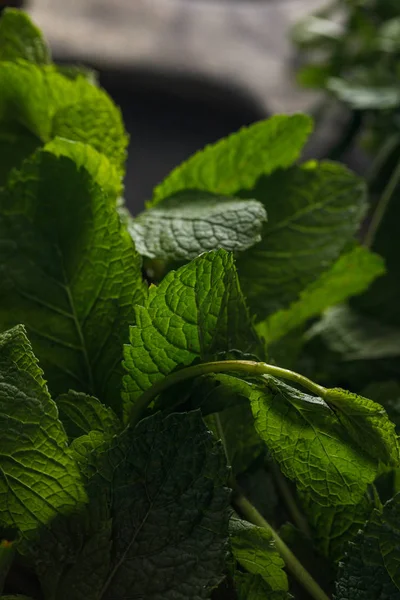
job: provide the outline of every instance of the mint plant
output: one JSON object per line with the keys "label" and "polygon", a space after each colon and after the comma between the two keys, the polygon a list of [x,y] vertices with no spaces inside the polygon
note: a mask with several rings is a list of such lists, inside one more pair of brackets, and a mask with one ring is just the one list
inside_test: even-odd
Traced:
{"label": "mint plant", "polygon": [[[364,381],[366,392],[341,369],[327,340],[332,311],[356,311],[357,317],[369,319],[360,307],[381,281],[392,281],[381,257],[356,241],[368,205],[363,182],[342,165],[329,162],[297,163],[313,124],[306,115],[278,116],[251,126],[197,153],[160,183],[142,215],[131,216],[123,199],[123,177],[127,138],[119,111],[88,71],[54,65],[41,34],[24,13],[8,9],[0,21],[0,131],[2,162],[0,196],[0,595],[3,600],[53,600],[194,599],[283,600],[291,598],[378,600],[400,597],[398,479],[399,470],[397,382]],[[309,565],[309,556],[329,566],[329,579]],[[337,386],[348,379],[351,392]]]}

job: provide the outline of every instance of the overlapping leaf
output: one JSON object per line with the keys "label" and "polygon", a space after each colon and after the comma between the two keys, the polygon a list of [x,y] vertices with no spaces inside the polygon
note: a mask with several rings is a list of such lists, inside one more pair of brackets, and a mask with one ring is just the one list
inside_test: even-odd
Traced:
{"label": "overlapping leaf", "polygon": [[87,500],[77,466],[67,449],[67,439],[58,415],[55,403],[51,400],[36,361],[22,327],[16,327],[0,336],[0,425],[1,437],[0,460],[0,527],[15,527],[27,538],[35,536],[39,527],[48,525],[50,521],[58,516],[71,512]]}
{"label": "overlapping leaf", "polygon": [[16,61],[20,59],[28,61],[37,64],[48,64],[50,61],[50,52],[40,30],[33,24],[28,15],[19,10],[7,8],[4,11],[0,20],[0,61]]}
{"label": "overlapping leaf", "polygon": [[111,408],[107,407],[96,398],[83,393],[75,392],[70,390],[67,394],[62,394],[57,398],[56,403],[59,410],[60,416],[69,438],[74,439],[94,431],[99,431],[104,433],[109,436],[118,433],[121,428],[121,423]]}
{"label": "overlapping leaf", "polygon": [[85,170],[79,168],[68,158],[55,156],[42,150],[19,173],[15,173],[9,187],[0,197],[0,223],[2,288],[0,292],[0,327],[4,329],[21,322],[26,325],[35,351],[40,360],[54,394],[67,392],[71,388],[98,396],[105,403],[120,409],[118,393],[121,377],[122,346],[128,335],[128,323],[133,322],[133,303],[142,301],[145,294],[141,276],[141,261],[128,234],[121,225],[114,206]]}
{"label": "overlapping leaf", "polygon": [[256,342],[242,294],[240,290],[232,255],[223,250],[219,250],[202,255],[183,267],[168,274],[158,287],[151,287],[145,305],[135,307],[135,319],[136,325],[130,328],[130,343],[124,349],[125,367],[128,372],[124,379],[124,401],[127,412],[141,394],[176,368],[190,365],[195,358],[208,359],[217,353],[235,348],[248,349]]}

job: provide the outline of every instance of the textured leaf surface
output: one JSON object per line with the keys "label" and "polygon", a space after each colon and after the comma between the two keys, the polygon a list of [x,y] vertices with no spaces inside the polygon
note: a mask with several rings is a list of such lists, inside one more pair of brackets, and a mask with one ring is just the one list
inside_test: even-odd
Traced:
{"label": "textured leaf surface", "polygon": [[259,201],[230,198],[198,191],[184,191],[166,199],[160,204],[142,213],[130,221],[128,229],[140,254],[153,258],[168,260],[191,260],[203,252],[222,248],[229,251],[237,252],[245,250],[261,240],[262,223],[268,219],[263,205]]}
{"label": "textured leaf surface", "polygon": [[22,162],[32,154],[40,145],[41,141],[27,129],[15,123],[8,123],[2,122],[0,125],[0,186],[5,186],[11,170],[15,168],[20,168]]}
{"label": "textured leaf surface", "polygon": [[113,550],[112,567],[105,587],[100,597],[109,600],[116,598],[134,598],[183,600],[209,598],[211,589],[222,580],[227,547],[229,491],[224,487],[227,477],[227,471],[222,450],[207,430],[198,412],[174,414],[164,418],[159,413],[140,422],[135,431],[128,431],[125,446],[117,445],[108,455],[114,470],[113,487]]}
{"label": "textured leaf surface", "polygon": [[78,76],[74,81],[60,74],[52,65],[42,67],[28,62],[0,62],[0,121],[16,120],[44,143],[57,136],[90,144],[98,151],[105,154],[121,173],[124,167],[127,140],[120,111],[104,91],[88,82],[83,76]]}
{"label": "textured leaf surface", "polygon": [[285,563],[275,548],[275,544],[271,535],[267,530],[260,528],[238,519],[232,519],[230,527],[230,542],[233,555],[243,569],[254,575],[260,575],[269,586],[272,591],[288,591],[288,582],[286,574],[284,570]]}
{"label": "textured leaf surface", "polygon": [[258,324],[256,329],[260,336],[264,337],[267,343],[277,340],[312,317],[316,316],[331,306],[341,303],[351,296],[363,292],[373,280],[385,272],[383,262],[381,258],[362,247],[356,247],[355,249],[340,256],[330,269],[300,292],[299,298],[288,307],[273,314],[266,320]]}
{"label": "textured leaf surface", "polygon": [[307,491],[314,501],[324,506],[340,504],[351,504],[359,502],[366,489],[368,483],[373,481],[377,472],[378,464],[355,444],[341,424],[339,419],[326,403],[320,398],[305,394],[269,376],[264,386],[253,386],[249,395],[255,421],[256,430],[265,443],[284,474],[296,482],[300,490]]}
{"label": "textured leaf surface", "polygon": [[293,597],[285,591],[272,591],[266,582],[261,576],[238,572],[235,575],[236,590],[238,595],[238,600],[288,600]]}
{"label": "textured leaf surface", "polygon": [[197,153],[175,169],[160,185],[155,188],[153,202],[156,203],[179,191],[187,189],[197,189],[223,195],[233,194],[241,189],[250,189],[260,175],[272,173],[276,169],[287,167],[294,163],[298,157],[312,129],[312,120],[305,115],[298,114],[293,116],[278,115],[245,128],[225,138]]}
{"label": "textured leaf surface", "polygon": [[112,435],[118,433],[121,428],[121,423],[113,411],[100,402],[97,398],[83,393],[75,392],[70,390],[67,394],[63,394],[58,397],[56,401],[59,411],[61,420],[68,435],[72,439],[87,434],[94,430],[102,432],[108,435]]}
{"label": "textured leaf surface", "polygon": [[19,10],[7,8],[3,13],[0,22],[0,61],[14,61],[21,59],[38,64],[46,64],[50,62],[50,53],[46,43],[40,31],[32,22],[26,13]]}
{"label": "textured leaf surface", "polygon": [[384,406],[391,420],[395,425],[398,433],[400,429],[400,384],[394,380],[389,380],[369,384],[366,388],[363,389],[363,395],[370,398]]}
{"label": "textured leaf surface", "polygon": [[67,439],[63,428],[59,420],[56,405],[51,399],[42,378],[42,373],[37,364],[22,327],[16,327],[0,336],[0,427],[1,435],[0,462],[0,527],[17,527],[25,537],[31,537],[35,535],[39,526],[45,526],[58,515],[70,512],[86,499],[78,468],[67,450]]}
{"label": "textured leaf surface", "polygon": [[35,351],[45,371],[52,393],[59,394],[74,389],[95,395],[118,410],[119,393],[122,371],[122,345],[128,336],[128,323],[133,322],[133,302],[142,302],[145,292],[141,275],[141,262],[128,233],[122,228],[114,206],[86,172],[79,169],[70,159],[41,152],[18,173],[0,199],[0,223],[2,287],[0,293],[0,327],[4,329],[21,322],[26,325]]}
{"label": "textured leaf surface", "polygon": [[400,563],[399,494],[384,505],[382,514],[375,509],[370,520],[365,527],[358,535],[354,543],[349,544],[347,553],[339,568],[338,579],[336,586],[336,600],[398,600],[400,596]]}
{"label": "textured leaf surface", "polygon": [[135,307],[135,326],[130,327],[130,343],[124,349],[125,367],[128,373],[124,379],[124,390],[123,394],[126,411],[141,394],[176,368],[189,365],[197,358],[206,359],[216,353],[238,348],[245,350],[244,345],[251,346],[255,341],[248,314],[239,286],[232,256],[222,249],[202,255],[183,267],[168,274],[158,287],[152,286],[144,305]]}
{"label": "textured leaf surface", "polygon": [[257,314],[259,320],[285,307],[297,299],[301,291],[314,281],[335,262],[357,231],[365,210],[365,187],[361,180],[341,165],[326,162],[320,163],[311,162],[283,171],[279,171],[268,177],[262,177],[254,188],[245,194],[262,202],[268,212],[268,223],[263,225],[262,241],[238,257],[238,272],[250,306]]}
{"label": "textured leaf surface", "polygon": [[320,336],[329,349],[340,354],[342,360],[352,361],[373,360],[400,356],[400,329],[386,325],[375,319],[362,314],[346,305],[341,305],[330,309],[323,315],[322,319],[311,328],[307,335],[309,339]]}

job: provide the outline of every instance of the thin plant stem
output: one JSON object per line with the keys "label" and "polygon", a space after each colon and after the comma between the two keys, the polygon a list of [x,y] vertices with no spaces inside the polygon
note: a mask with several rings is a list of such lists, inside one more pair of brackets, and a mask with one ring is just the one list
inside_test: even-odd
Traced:
{"label": "thin plant stem", "polygon": [[302,586],[310,595],[315,600],[330,600],[329,598],[319,585],[302,565],[278,534],[244,495],[238,490],[233,501],[240,513],[251,523],[267,530],[275,541],[275,545],[277,550],[283,559],[287,568]]}
{"label": "thin plant stem", "polygon": [[301,532],[309,538],[312,536],[307,521],[301,512],[290,489],[287,481],[280,470],[278,466],[275,462],[270,462],[270,467],[276,483],[279,492],[283,500],[294,523]]}
{"label": "thin plant stem", "polygon": [[393,172],[391,177],[382,194],[372,216],[371,221],[364,239],[364,246],[371,248],[374,242],[376,234],[382,221],[388,207],[393,194],[400,181],[400,160]]}
{"label": "thin plant stem", "polygon": [[142,394],[134,405],[130,417],[129,422],[131,426],[136,425],[151,402],[161,393],[172,386],[186,380],[209,374],[229,372],[244,373],[249,376],[258,377],[256,376],[271,375],[292,381],[304,387],[316,395],[324,398],[327,390],[301,374],[273,365],[262,362],[249,361],[243,360],[229,360],[225,361],[218,361],[203,363],[173,372],[163,379],[157,382],[150,388]]}
{"label": "thin plant stem", "polygon": [[378,152],[373,162],[369,173],[366,179],[369,187],[370,188],[380,173],[385,164],[388,160],[391,155],[400,143],[400,138],[398,134],[395,134],[388,138],[382,146]]}

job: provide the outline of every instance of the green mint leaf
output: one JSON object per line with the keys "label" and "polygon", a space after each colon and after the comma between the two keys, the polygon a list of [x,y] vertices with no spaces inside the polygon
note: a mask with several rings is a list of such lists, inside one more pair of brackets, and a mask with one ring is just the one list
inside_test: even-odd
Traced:
{"label": "green mint leaf", "polygon": [[27,129],[17,123],[8,123],[2,122],[0,125],[0,188],[5,185],[12,169],[16,168],[20,168],[24,160],[30,156],[40,146],[41,141]]}
{"label": "green mint leaf", "polygon": [[74,439],[95,430],[99,431],[111,436],[119,432],[121,428],[121,422],[112,410],[104,405],[96,398],[83,393],[75,392],[70,390],[67,394],[60,395],[56,400],[61,420],[70,439]]}
{"label": "green mint leaf", "polygon": [[296,161],[312,129],[312,121],[308,116],[300,114],[290,116],[278,115],[245,128],[195,154],[171,173],[154,191],[153,205],[181,190],[196,189],[222,195],[231,195],[242,189],[251,189],[260,175],[272,173],[276,169],[288,167]]}
{"label": "green mint leaf", "polygon": [[0,221],[2,289],[0,295],[0,327],[4,329],[21,322],[26,326],[35,351],[46,373],[51,391],[55,395],[74,389],[97,396],[106,404],[120,410],[118,392],[122,375],[122,346],[128,337],[128,323],[133,322],[133,302],[142,302],[146,292],[141,275],[141,261],[126,230],[121,226],[115,207],[87,173],[66,157],[57,157],[41,150],[20,172],[14,173],[8,188],[0,195]]}
{"label": "green mint leaf", "polygon": [[127,140],[120,111],[104,91],[88,82],[82,75],[73,80],[62,75],[51,65],[42,67],[26,62],[0,62],[0,121],[16,121],[45,143],[57,136],[90,144],[99,152],[105,154],[119,172],[123,174],[126,155]]}
{"label": "green mint leaf", "polygon": [[128,373],[124,378],[123,397],[126,413],[143,392],[177,368],[189,365],[197,358],[206,360],[217,353],[240,347],[246,346],[250,347],[256,342],[243,297],[241,293],[232,255],[223,250],[203,254],[178,270],[168,273],[159,286],[150,287],[148,296],[143,306],[135,307],[135,326],[130,327],[130,342],[124,349],[124,365]]}
{"label": "green mint leaf", "polygon": [[336,563],[343,559],[347,546],[347,542],[352,541],[369,518],[373,509],[373,505],[368,499],[365,494],[358,504],[327,506],[322,506],[314,502],[311,496],[304,492],[300,494],[301,506],[312,532],[313,541],[321,554]]}
{"label": "green mint leaf", "polygon": [[0,540],[0,595],[4,588],[5,581],[14,559],[15,553],[15,543],[7,540]]}
{"label": "green mint leaf", "polygon": [[0,463],[0,527],[16,527],[27,539],[35,536],[39,527],[44,526],[59,515],[70,512],[85,501],[86,497],[77,466],[67,450],[67,440],[65,432],[59,419],[56,406],[50,397],[22,326],[20,326],[0,335],[0,426],[1,436]]}
{"label": "green mint leaf", "polygon": [[54,140],[45,145],[44,149],[56,156],[65,156],[71,158],[77,166],[85,168],[99,186],[106,192],[112,203],[116,203],[118,198],[123,190],[123,184],[121,176],[116,167],[110,161],[105,154],[100,153],[92,146],[86,143],[59,138],[55,138]]}
{"label": "green mint leaf", "polygon": [[266,444],[273,457],[278,463],[284,475],[296,482],[300,491],[307,491],[315,502],[323,506],[358,503],[365,492],[367,485],[374,480],[378,469],[378,462],[361,450],[351,438],[327,403],[320,398],[308,395],[272,377],[266,377],[264,387],[247,384],[249,397],[255,421],[256,431]]}
{"label": "green mint leaf", "polygon": [[399,545],[400,541],[399,518],[399,494],[386,503],[381,513],[376,509],[362,532],[361,530],[355,540],[348,545],[346,556],[339,566],[335,600],[349,600],[355,598],[359,600],[398,600],[400,596],[400,556]]}
{"label": "green mint leaf", "polygon": [[227,478],[225,459],[221,448],[206,429],[199,412],[173,414],[163,418],[160,413],[140,422],[134,430],[128,430],[123,445],[119,440],[109,454],[109,459],[114,468],[112,487],[113,491],[113,545],[111,570],[100,597],[105,600],[113,598],[134,597],[151,600],[162,597],[166,599],[189,598],[209,598],[210,592],[222,579],[228,539],[229,491],[225,486]]}
{"label": "green mint leaf", "polygon": [[236,590],[238,596],[238,600],[286,600],[293,599],[291,595],[284,591],[272,591],[270,587],[261,576],[238,572],[235,575]]}
{"label": "green mint leaf", "polygon": [[364,396],[370,398],[384,406],[391,420],[395,425],[398,432],[400,431],[400,384],[396,381],[391,380],[387,381],[382,381],[370,384],[363,389],[362,394]]}
{"label": "green mint leaf", "polygon": [[400,329],[389,326],[371,317],[371,318],[358,312],[345,304],[329,309],[323,316],[319,322],[312,326],[306,337],[310,340],[319,336],[330,350],[341,355],[341,360],[350,361],[374,360],[400,356]]}
{"label": "green mint leaf", "polygon": [[230,525],[230,542],[232,554],[242,568],[254,575],[260,575],[269,586],[272,591],[288,591],[288,580],[284,569],[285,563],[276,549],[274,541],[270,533],[266,530],[236,518],[232,518]]}
{"label": "green mint leaf", "polygon": [[278,340],[290,331],[304,323],[309,319],[318,315],[331,306],[341,303],[351,296],[363,292],[373,280],[385,272],[383,261],[379,256],[360,246],[358,246],[349,252],[342,254],[329,270],[325,271],[317,280],[312,282],[300,292],[300,297],[286,309],[282,309],[257,325],[257,333],[269,343]]}
{"label": "green mint leaf", "polygon": [[361,180],[341,165],[326,162],[318,163],[313,161],[284,171],[279,171],[268,177],[262,177],[254,188],[245,194],[264,203],[268,216],[268,221],[263,227],[262,241],[238,256],[237,266],[241,282],[250,306],[260,320],[296,301],[300,293],[335,262],[357,232],[366,207],[365,196],[365,186]]}
{"label": "green mint leaf", "polygon": [[162,203],[130,220],[128,228],[139,253],[148,257],[173,261],[190,260],[204,252],[221,248],[234,252],[239,252],[247,249],[261,240],[262,224],[268,219],[263,205],[259,201],[230,198],[194,190],[187,190],[165,199]]}
{"label": "green mint leaf", "polygon": [[26,13],[18,10],[7,8],[4,11],[0,20],[0,61],[16,61],[21,59],[38,64],[46,64],[50,62],[50,52],[40,30],[34,25]]}
{"label": "green mint leaf", "polygon": [[62,65],[57,65],[57,70],[59,73],[72,80],[76,80],[80,77],[84,77],[87,81],[93,85],[99,85],[98,78],[98,72],[84,65],[76,64],[64,64]]}

